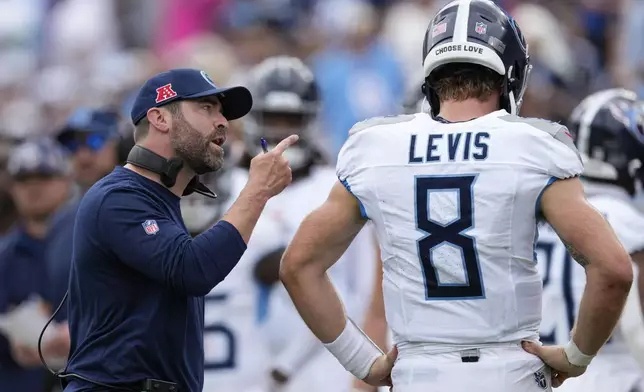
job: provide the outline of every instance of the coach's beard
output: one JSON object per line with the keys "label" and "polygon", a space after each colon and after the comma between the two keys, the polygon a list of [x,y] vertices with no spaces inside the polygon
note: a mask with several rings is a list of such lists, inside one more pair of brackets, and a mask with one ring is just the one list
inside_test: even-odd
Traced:
{"label": "coach's beard", "polygon": [[200,175],[211,172],[218,171],[223,166],[225,153],[223,148],[212,143],[213,137],[205,137],[192,127],[186,121],[178,121],[177,128],[172,134],[171,141],[174,149],[177,156],[183,160],[184,164],[192,170],[195,174]]}

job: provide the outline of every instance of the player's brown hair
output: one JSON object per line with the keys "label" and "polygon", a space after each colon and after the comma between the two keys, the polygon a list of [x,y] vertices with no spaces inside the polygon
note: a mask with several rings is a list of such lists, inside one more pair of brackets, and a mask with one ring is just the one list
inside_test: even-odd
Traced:
{"label": "player's brown hair", "polygon": [[442,66],[433,71],[428,81],[429,85],[435,90],[441,102],[448,100],[461,101],[472,98],[483,101],[489,99],[492,95],[500,96],[503,84],[503,76],[488,68],[479,65],[467,63],[455,63]]}
{"label": "player's brown hair", "polygon": [[[133,136],[136,144],[141,141],[147,136],[149,129],[149,122],[147,117],[143,117],[135,127]],[[180,101],[174,101],[162,106],[172,113],[173,118],[181,116]]]}

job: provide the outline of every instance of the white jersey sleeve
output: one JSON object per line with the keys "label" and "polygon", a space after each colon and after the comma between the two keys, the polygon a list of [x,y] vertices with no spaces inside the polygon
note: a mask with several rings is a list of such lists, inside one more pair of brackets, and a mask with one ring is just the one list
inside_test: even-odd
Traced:
{"label": "white jersey sleeve", "polygon": [[[533,152],[533,154],[521,156],[526,164],[540,169],[550,176],[559,179],[564,179],[580,175],[583,170],[583,164],[579,152],[575,146],[571,135],[566,127],[560,124],[541,119],[533,118],[527,118],[511,115],[498,117],[502,120],[522,126],[530,129],[542,131],[533,133],[529,139],[525,138],[522,143],[529,143],[529,147]],[[517,132],[522,131],[517,128]]]}

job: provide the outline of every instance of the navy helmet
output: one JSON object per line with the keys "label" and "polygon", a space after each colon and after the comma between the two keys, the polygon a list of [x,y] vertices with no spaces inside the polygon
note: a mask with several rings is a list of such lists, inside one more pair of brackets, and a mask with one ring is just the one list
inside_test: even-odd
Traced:
{"label": "navy helmet", "polygon": [[489,0],[455,0],[443,7],[432,20],[426,32],[423,47],[423,65],[425,81],[423,90],[429,101],[433,115],[438,115],[440,108],[438,96],[431,86],[431,78],[436,70],[458,63],[476,64],[487,68],[504,77],[501,99],[501,108],[512,114],[518,114],[529,77],[531,67],[527,44],[515,20],[496,4]]}
{"label": "navy helmet", "polygon": [[592,180],[615,184],[624,188],[631,194],[635,193],[636,181],[644,181],[644,172],[641,167],[644,157],[644,103],[637,100],[637,95],[632,91],[621,89],[607,89],[592,94],[584,99],[573,111],[567,124],[575,140],[575,143],[584,163],[584,177]]}
{"label": "navy helmet", "polygon": [[319,88],[312,71],[298,58],[287,56],[275,56],[267,59],[255,66],[250,72],[249,87],[253,96],[254,104],[244,123],[244,130],[247,153],[253,156],[261,152],[259,138],[264,137],[270,146],[274,146],[290,134],[297,133],[300,137],[299,142],[286,151],[285,155],[294,170],[304,167],[310,164],[317,154],[315,131],[318,125],[321,100]]}

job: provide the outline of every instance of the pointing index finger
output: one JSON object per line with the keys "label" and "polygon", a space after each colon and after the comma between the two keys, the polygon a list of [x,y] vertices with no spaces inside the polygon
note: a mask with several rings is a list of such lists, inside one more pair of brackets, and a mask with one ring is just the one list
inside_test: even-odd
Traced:
{"label": "pointing index finger", "polygon": [[287,148],[294,144],[299,140],[299,136],[294,134],[289,136],[281,141],[272,151],[273,151],[278,154],[282,154]]}

